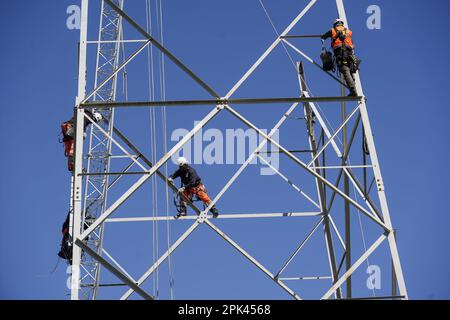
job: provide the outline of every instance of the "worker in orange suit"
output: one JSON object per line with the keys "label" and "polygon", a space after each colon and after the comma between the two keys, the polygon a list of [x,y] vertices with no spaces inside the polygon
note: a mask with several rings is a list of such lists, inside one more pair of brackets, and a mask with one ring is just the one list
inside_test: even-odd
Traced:
{"label": "worker in orange suit", "polygon": [[357,71],[359,63],[354,54],[354,44],[352,38],[353,34],[351,30],[346,28],[342,19],[336,19],[331,30],[322,35],[322,41],[331,38],[331,45],[333,49],[337,65],[341,74],[343,75],[350,92],[349,96],[358,96],[355,83],[354,74]]}
{"label": "worker in orange suit", "polygon": [[[179,157],[177,161],[179,167],[173,174],[169,176],[169,181],[173,183],[173,179],[180,178],[182,183],[182,187],[177,191],[183,194],[186,198],[192,201],[194,194],[203,202],[205,206],[210,206],[211,201],[201,180],[194,168],[189,165],[187,159],[183,157]],[[178,213],[177,217],[186,216],[186,201],[182,200],[180,212]],[[213,217],[217,217],[219,213],[216,207],[214,205],[210,210],[213,215]]]}
{"label": "worker in orange suit", "polygon": [[[61,124],[62,141],[64,144],[64,153],[68,160],[68,170],[73,172],[74,166],[74,154],[75,132],[75,117],[72,117],[70,120],[66,121]],[[97,112],[93,112],[93,113],[86,109],[85,113],[96,123],[102,120],[103,116]],[[85,119],[83,128],[85,133],[87,127],[91,122],[86,120]]]}

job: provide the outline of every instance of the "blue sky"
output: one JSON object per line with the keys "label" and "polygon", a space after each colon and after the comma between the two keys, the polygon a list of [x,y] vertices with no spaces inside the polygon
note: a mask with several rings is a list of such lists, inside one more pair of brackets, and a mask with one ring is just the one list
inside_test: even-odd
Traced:
{"label": "blue sky", "polygon": [[[447,123],[450,117],[446,73],[449,69],[447,31],[448,1],[428,1],[346,0],[347,14],[357,47],[357,53],[363,61],[361,73],[393,222],[398,231],[398,246],[410,297],[414,299],[450,299],[448,215],[446,184],[450,169],[444,164],[449,157]],[[59,124],[71,115],[77,88],[77,44],[80,32],[66,29],[66,7],[79,2],[63,0],[20,3],[0,1],[0,10],[5,13],[0,22],[3,39],[0,48],[2,64],[0,97],[3,111],[0,120],[0,139],[2,147],[0,190],[0,299],[67,299],[65,264],[61,261],[55,273],[49,275],[57,260],[61,226],[68,208],[70,182],[62,147],[58,142]],[[164,41],[169,49],[223,96],[276,37],[258,1],[196,1],[165,1],[164,6]],[[201,226],[173,256],[176,299],[235,298],[285,299],[289,297],[206,226]],[[273,271],[291,252],[315,222],[307,219],[288,223],[274,220],[248,221],[218,221],[217,225]],[[261,177],[255,164],[217,205],[225,213],[248,212],[273,212],[277,210],[299,210],[303,204],[287,185],[274,176]],[[236,97],[298,96],[298,88],[291,63],[280,46],[236,93]],[[138,277],[151,263],[152,224],[107,226],[110,237],[106,244],[132,275]],[[145,152],[149,150],[148,110],[121,111],[117,113],[117,123]],[[335,17],[334,1],[321,0],[292,32],[299,34],[316,34],[326,31]],[[308,275],[327,272],[322,234],[288,271],[290,276]],[[209,98],[204,92],[167,61],[167,99]],[[264,0],[265,4],[278,30],[282,30],[308,2]],[[129,68],[129,99],[147,100],[146,56],[142,55]],[[230,165],[199,165],[198,169],[211,193],[215,195],[238,167]],[[190,109],[168,109],[168,131],[191,127],[209,111],[209,107],[197,107]],[[282,105],[279,110],[255,106],[236,108],[262,128],[269,129],[289,106]],[[136,194],[136,198],[118,211],[117,216],[149,215],[151,206],[150,189],[148,185]],[[312,66],[306,65],[309,83],[315,95],[338,95],[338,88]],[[290,121],[280,134],[282,142],[293,148],[304,148],[304,122]],[[389,294],[389,260],[380,252],[369,262],[382,265],[382,290],[376,294]],[[366,8],[372,4],[381,6],[382,30],[368,30]],[[145,25],[145,1],[139,0],[125,8],[141,25]],[[301,294],[308,289],[313,297],[325,291],[327,286],[323,282],[317,285],[288,282]],[[354,280],[356,294],[369,297],[373,292],[365,287],[365,264]],[[89,38],[95,40],[98,20],[98,1],[91,1]],[[209,128],[238,128],[243,126],[227,115],[210,123]],[[167,265],[163,265],[159,277],[159,296],[165,300],[168,296]],[[320,52],[320,41],[304,39],[304,51],[317,58]],[[363,249],[357,216],[353,211],[354,251]],[[293,173],[300,184],[305,178],[290,162],[282,158],[281,169]],[[173,240],[188,227],[186,221],[171,225]],[[159,254],[166,248],[165,224],[160,224]],[[102,292],[102,298],[113,298],[123,292],[123,288]],[[367,243],[375,239],[367,221],[363,220]],[[159,185],[159,208],[165,208],[164,189]],[[93,46],[89,52],[89,72],[96,52]],[[332,106],[321,105],[333,118]],[[116,281],[105,272],[105,282]],[[154,291],[151,279],[145,288]],[[134,180],[124,179],[124,188]],[[126,31],[131,38],[134,34],[128,26]],[[291,51],[295,60],[302,58]],[[378,250],[387,251],[385,244]],[[130,45],[127,52],[136,48]],[[162,151],[158,146],[158,158]]]}

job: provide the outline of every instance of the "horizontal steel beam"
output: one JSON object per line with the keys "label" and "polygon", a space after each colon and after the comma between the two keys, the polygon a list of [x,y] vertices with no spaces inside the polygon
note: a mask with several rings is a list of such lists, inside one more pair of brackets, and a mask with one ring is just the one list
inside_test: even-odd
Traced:
{"label": "horizontal steel beam", "polygon": [[[127,286],[127,284],[121,283],[112,283],[110,284],[98,284],[98,287],[118,287]],[[81,284],[80,287],[85,288],[91,288],[97,285],[93,284]]]}
{"label": "horizontal steel beam", "polygon": [[284,281],[288,281],[305,280],[328,280],[333,278],[330,276],[306,276],[304,277],[294,277],[278,278],[279,280]]}
{"label": "horizontal steel beam", "polygon": [[[291,153],[311,153],[316,152],[316,150],[287,150]],[[269,151],[260,151],[255,153],[258,154],[267,154],[278,153],[282,153],[281,151],[277,150],[271,150]]]}
{"label": "horizontal steel beam", "polygon": [[323,36],[321,35],[287,35],[285,36],[280,36],[280,39],[291,38],[320,38]]}
{"label": "horizontal steel beam", "polygon": [[313,102],[317,103],[336,102],[345,102],[360,101],[364,97],[336,96],[332,96],[328,97],[293,97],[271,98],[255,98],[221,99],[186,100],[158,101],[138,101],[116,102],[104,102],[100,101],[90,102],[86,102],[80,105],[81,108],[90,109],[104,109],[126,107],[159,107],[163,106],[167,107],[182,106],[203,106],[235,104],[265,104],[288,103],[308,103]]}
{"label": "horizontal steel beam", "polygon": [[77,175],[80,176],[103,176],[122,175],[140,175],[138,174],[145,175],[150,173],[147,171],[123,171],[121,172],[107,172],[89,173],[81,173]]}
{"label": "horizontal steel beam", "polygon": [[102,44],[127,43],[137,43],[146,42],[149,40],[147,39],[138,39],[134,40],[128,39],[130,40],[90,40],[85,42],[88,44]]}
{"label": "horizontal steel beam", "polygon": [[[221,214],[217,217],[212,219],[237,219],[260,218],[270,218],[293,217],[311,217],[320,216],[323,214],[319,212],[289,212],[285,213],[260,213],[238,214]],[[198,215],[190,215],[182,217],[176,218],[173,216],[166,216],[144,217],[116,218],[109,218],[104,222],[110,222],[114,223],[121,222],[142,222],[174,220],[193,220],[198,219]],[[206,216],[209,218],[210,216]]]}
{"label": "horizontal steel beam", "polygon": [[363,297],[347,298],[343,298],[337,300],[378,300],[395,299],[403,299],[406,297],[402,295],[403,296],[385,296]]}

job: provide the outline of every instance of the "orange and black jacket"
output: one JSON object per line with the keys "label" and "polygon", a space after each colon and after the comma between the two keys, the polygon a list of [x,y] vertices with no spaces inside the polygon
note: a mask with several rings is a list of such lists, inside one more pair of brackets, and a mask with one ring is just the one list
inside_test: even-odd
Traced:
{"label": "orange and black jacket", "polygon": [[342,26],[338,26],[336,27],[331,29],[320,37],[324,40],[330,38],[331,38],[331,45],[333,49],[337,49],[343,47],[343,46],[352,49],[354,49],[354,44],[352,38],[352,31]]}

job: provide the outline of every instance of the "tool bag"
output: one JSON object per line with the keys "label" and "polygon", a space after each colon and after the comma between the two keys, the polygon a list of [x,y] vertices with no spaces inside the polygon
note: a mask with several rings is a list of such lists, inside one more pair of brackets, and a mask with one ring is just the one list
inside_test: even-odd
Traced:
{"label": "tool bag", "polygon": [[327,72],[336,70],[335,69],[335,59],[332,52],[327,50],[325,47],[324,42],[323,40],[322,42],[322,51],[320,57],[322,61],[322,66],[323,70]]}

